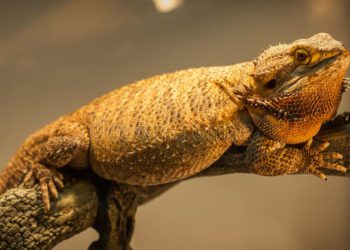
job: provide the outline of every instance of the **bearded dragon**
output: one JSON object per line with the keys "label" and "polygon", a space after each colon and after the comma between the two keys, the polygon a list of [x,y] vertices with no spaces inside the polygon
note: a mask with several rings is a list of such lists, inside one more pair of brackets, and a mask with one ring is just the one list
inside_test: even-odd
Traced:
{"label": "bearded dragon", "polygon": [[[97,99],[68,115],[61,117],[28,137],[0,174],[0,194],[20,184],[34,179],[40,184],[43,200],[47,210],[50,211],[50,197],[58,198],[58,188],[63,188],[63,176],[58,170],[64,166],[83,170],[89,168],[100,177],[126,185],[148,186],[169,183],[196,175],[211,165],[231,146],[247,145],[247,155],[244,161],[251,166],[251,170],[257,174],[271,176],[299,173],[310,173],[326,179],[319,168],[323,168],[345,172],[347,168],[332,161],[343,157],[336,152],[326,153],[322,151],[329,146],[327,142],[317,146],[312,146],[312,139],[324,123],[335,115],[343,92],[346,87],[344,77],[349,65],[350,58],[349,53],[342,44],[327,34],[321,33],[308,38],[295,41],[289,44],[282,44],[268,48],[253,61],[226,66],[195,68],[157,76],[133,83],[111,92]],[[297,145],[304,143],[303,148]]]}

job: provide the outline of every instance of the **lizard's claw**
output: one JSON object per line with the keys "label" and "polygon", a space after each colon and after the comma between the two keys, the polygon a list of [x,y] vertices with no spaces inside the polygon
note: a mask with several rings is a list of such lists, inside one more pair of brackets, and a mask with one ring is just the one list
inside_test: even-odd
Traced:
{"label": "lizard's claw", "polygon": [[42,199],[45,206],[46,211],[50,211],[50,193],[56,200],[58,197],[58,193],[57,188],[63,189],[62,188],[64,187],[63,180],[63,175],[55,169],[51,168],[49,168],[39,163],[36,163],[32,165],[31,169],[26,176],[24,180],[24,184],[25,183],[29,182],[34,179],[38,181],[40,185],[42,193]]}
{"label": "lizard's claw", "polygon": [[344,78],[342,82],[343,83],[342,90],[344,92],[348,91],[350,88],[350,78]]}
{"label": "lizard's claw", "polygon": [[305,143],[304,149],[307,155],[308,160],[305,172],[313,174],[324,180],[327,180],[327,176],[318,169],[321,168],[346,173],[348,169],[343,166],[333,162],[337,160],[343,159],[342,155],[336,152],[323,152],[331,145],[327,142],[325,142],[315,146],[312,146],[312,139]]}
{"label": "lizard's claw", "polygon": [[249,87],[245,85],[243,85],[242,84],[241,89],[234,89],[233,92],[236,98],[237,98],[242,101],[244,101],[250,97],[253,96],[253,90]]}

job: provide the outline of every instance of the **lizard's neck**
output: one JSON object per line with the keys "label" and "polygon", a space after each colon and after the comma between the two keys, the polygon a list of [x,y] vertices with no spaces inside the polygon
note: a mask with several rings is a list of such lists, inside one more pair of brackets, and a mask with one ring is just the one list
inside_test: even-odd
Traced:
{"label": "lizard's neck", "polygon": [[232,77],[228,76],[220,77],[212,81],[227,94],[230,98],[240,109],[244,109],[244,105],[241,100],[241,99],[237,97],[236,93],[246,93],[247,90],[251,91],[255,91],[257,85],[250,75],[254,72],[255,66],[253,62],[247,62],[238,64],[232,66]]}
{"label": "lizard's neck", "polygon": [[[250,113],[257,127],[268,137],[275,140],[290,144],[295,144],[307,141],[318,133],[322,124],[334,116],[339,105],[342,93],[340,84],[331,84],[320,81],[317,85],[313,84],[307,85],[294,93],[287,95],[275,97],[269,97],[264,100],[268,103],[270,109],[261,110],[252,108],[249,108]],[[343,80],[340,77],[338,81]],[[280,116],[279,117],[280,113],[285,114]]]}

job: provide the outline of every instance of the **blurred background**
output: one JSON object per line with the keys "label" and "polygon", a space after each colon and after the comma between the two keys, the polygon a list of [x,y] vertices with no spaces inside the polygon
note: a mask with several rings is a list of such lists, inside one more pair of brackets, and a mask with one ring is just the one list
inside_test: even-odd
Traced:
{"label": "blurred background", "polygon": [[[265,48],[280,42],[289,42],[321,32],[328,32],[350,48],[350,28],[349,1],[344,0],[264,1],[185,0],[181,1],[165,0],[104,0],[36,1],[2,0],[0,6],[0,137],[0,167],[4,165],[24,139],[32,132],[61,115],[70,112],[100,95],[130,82],[157,74],[192,67],[232,64],[253,59]],[[236,174],[228,176],[205,178],[184,182],[138,210],[136,229],[132,244],[136,250],[166,250],[187,249],[191,250],[228,249],[350,249],[350,179],[331,177],[327,183],[312,176],[293,176],[270,178],[251,175]],[[90,229],[59,245],[54,249],[86,249],[90,243],[97,238],[97,234]],[[340,110],[350,110],[349,95],[345,95]]]}

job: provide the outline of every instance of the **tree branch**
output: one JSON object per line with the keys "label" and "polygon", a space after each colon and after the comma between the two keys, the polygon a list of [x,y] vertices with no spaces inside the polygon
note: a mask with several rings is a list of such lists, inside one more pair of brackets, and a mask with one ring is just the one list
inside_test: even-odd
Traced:
{"label": "tree branch", "polygon": [[[17,249],[26,246],[29,248],[49,249],[58,243],[92,226],[96,226],[95,222],[100,220],[100,217],[108,217],[108,206],[101,205],[101,200],[107,198],[102,196],[107,196],[106,192],[99,190],[101,185],[96,185],[93,181],[84,179],[78,179],[67,184],[56,203],[52,205],[53,207],[49,214],[45,213],[43,204],[41,198],[41,193],[38,186],[31,188],[19,187],[8,191],[0,196],[0,249],[7,249],[5,248]],[[350,131],[349,114],[338,117],[333,121],[324,126],[320,133],[316,136],[315,141],[328,141],[332,145],[326,150],[331,151],[336,151],[344,155],[343,163],[346,167],[350,165]],[[231,147],[216,163],[197,175],[188,179],[200,177],[222,175],[236,173],[251,173],[249,166],[244,164],[245,148],[239,148]],[[127,188],[134,191],[138,196],[138,204],[141,205],[155,198],[179,182],[175,182],[169,184],[141,187],[136,186]],[[100,245],[109,246],[109,249],[121,249],[113,243],[100,241],[107,241],[109,237],[101,237],[99,242],[93,246]],[[350,176],[349,173],[344,174],[324,170],[329,175],[337,175]],[[118,188],[127,185],[111,185]],[[99,200],[97,191],[101,191]],[[94,221],[98,216],[99,220]],[[114,231],[109,231],[110,235]],[[99,207],[99,214],[97,214]]]}
{"label": "tree branch", "polygon": [[62,191],[57,202],[53,206],[48,215],[46,212],[42,201],[40,189],[37,185],[32,188],[26,188],[22,186],[8,191],[0,196],[0,249],[50,249],[60,242],[92,226],[97,215],[98,201],[96,189],[90,182],[84,179],[80,179],[70,183],[66,183],[66,187]]}

